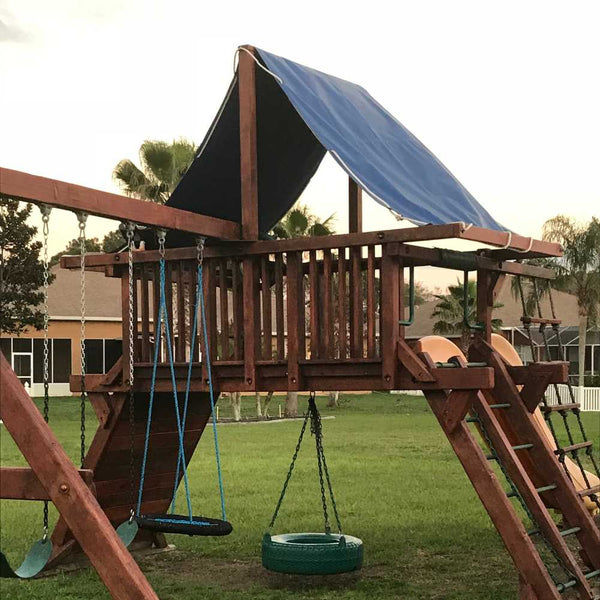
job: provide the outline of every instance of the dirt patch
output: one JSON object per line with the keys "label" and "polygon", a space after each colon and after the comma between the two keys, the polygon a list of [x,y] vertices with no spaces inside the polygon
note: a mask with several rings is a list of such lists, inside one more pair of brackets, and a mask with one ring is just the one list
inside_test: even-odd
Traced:
{"label": "dirt patch", "polygon": [[263,568],[259,560],[226,560],[201,557],[192,557],[186,553],[175,551],[167,555],[157,556],[143,563],[144,571],[159,571],[165,575],[192,580],[201,584],[216,585],[226,590],[246,590],[254,588],[281,589],[298,591],[316,589],[324,589],[331,590],[352,588],[359,580],[371,578],[383,577],[387,574],[383,566],[372,565],[359,571],[334,575],[293,575],[270,572]]}

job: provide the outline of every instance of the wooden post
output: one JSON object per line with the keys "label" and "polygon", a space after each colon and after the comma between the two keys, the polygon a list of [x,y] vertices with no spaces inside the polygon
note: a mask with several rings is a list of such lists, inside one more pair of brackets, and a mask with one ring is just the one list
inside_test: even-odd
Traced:
{"label": "wooden post", "polygon": [[349,178],[349,232],[352,233],[362,232],[362,190],[352,178]]}
{"label": "wooden post", "polygon": [[[257,157],[257,130],[255,62],[253,57],[244,51],[240,51],[238,71],[239,75],[239,100],[240,134],[241,203],[242,227],[242,238],[246,240],[258,240],[258,180]],[[254,48],[246,46],[247,50],[254,54]]]}
{"label": "wooden post", "polygon": [[398,364],[396,351],[399,338],[400,300],[399,296],[401,291],[400,280],[400,267],[398,257],[395,251],[398,243],[382,244],[381,275],[381,281],[385,283],[381,287],[381,344],[383,385],[387,389],[395,389],[395,384]]}
{"label": "wooden post", "polygon": [[4,355],[0,352],[0,417],[20,450],[94,566],[113,598],[120,600],[159,600],[139,567],[121,541],[90,490],[69,458],[7,362]]}
{"label": "wooden post", "polygon": [[484,269],[477,269],[477,319],[484,327],[483,331],[477,332],[479,336],[489,343],[491,342],[492,327],[491,323],[493,307],[496,301],[499,292],[505,279],[505,275]]}

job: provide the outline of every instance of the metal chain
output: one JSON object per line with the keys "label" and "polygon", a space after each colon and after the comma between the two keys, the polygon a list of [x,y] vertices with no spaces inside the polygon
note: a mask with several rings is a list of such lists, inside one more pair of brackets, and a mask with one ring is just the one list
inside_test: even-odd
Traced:
{"label": "metal chain", "polygon": [[292,459],[284,484],[283,488],[278,501],[270,523],[268,529],[272,529],[278,516],[280,508],[287,490],[288,485],[291,479],[295,465],[303,439],[311,413],[308,410],[305,415],[303,423],[299,437]]}
{"label": "metal chain", "polygon": [[[43,416],[46,423],[49,423],[49,383],[50,379],[49,374],[49,339],[48,335],[49,321],[48,291],[49,285],[49,264],[48,251],[49,229],[49,219],[51,211],[51,207],[44,205],[40,205],[40,210],[42,214],[43,252],[43,359],[43,379],[44,395]],[[43,518],[44,540],[47,539],[49,528],[49,504],[46,499],[43,504]]]}
{"label": "metal chain", "polygon": [[81,381],[80,408],[80,455],[82,468],[84,464],[86,449],[85,430],[86,422],[86,395],[85,382],[86,366],[85,345],[86,333],[85,329],[86,323],[86,299],[85,294],[86,290],[85,279],[86,234],[86,228],[87,214],[83,213],[77,213],[79,225],[80,263],[80,302],[81,310],[80,343]]}
{"label": "metal chain", "polygon": [[129,353],[129,372],[128,376],[129,394],[129,418],[130,452],[129,476],[130,482],[130,500],[131,504],[130,517],[131,521],[135,515],[135,445],[135,397],[133,385],[134,385],[134,313],[134,276],[133,253],[135,247],[134,238],[135,225],[132,223],[126,223],[126,236],[128,244],[128,273],[129,279],[128,283],[129,289],[128,305]]}

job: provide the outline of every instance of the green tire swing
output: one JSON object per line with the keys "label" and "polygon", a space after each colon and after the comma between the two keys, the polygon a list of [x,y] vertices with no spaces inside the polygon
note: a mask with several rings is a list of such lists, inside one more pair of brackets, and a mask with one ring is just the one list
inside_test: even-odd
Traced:
{"label": "green tire swing", "polygon": [[[343,533],[323,448],[322,437],[322,424],[320,414],[316,405],[314,391],[309,396],[309,403],[294,454],[277,504],[268,529],[262,539],[262,563],[264,568],[276,572],[296,574],[315,575],[335,574],[358,570],[363,566],[363,544],[360,539]],[[291,533],[275,535],[270,533],[276,521],[291,478],[309,420],[311,432],[315,439],[324,521],[324,533]],[[325,486],[326,485],[339,533],[331,533]]]}

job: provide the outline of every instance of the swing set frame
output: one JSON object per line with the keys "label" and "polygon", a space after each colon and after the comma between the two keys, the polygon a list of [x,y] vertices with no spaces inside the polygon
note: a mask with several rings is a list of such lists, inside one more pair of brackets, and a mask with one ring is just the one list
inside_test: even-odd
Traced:
{"label": "swing set frame", "polygon": [[[204,291],[207,304],[208,330],[215,391],[422,390],[502,538],[519,572],[522,600],[560,599],[559,588],[549,575],[468,426],[469,413],[476,406],[519,486],[519,492],[532,503],[552,541],[557,535],[547,516],[547,506],[559,507],[581,544],[588,574],[572,565],[573,583],[581,598],[593,599],[587,575],[600,568],[600,535],[577,493],[531,423],[531,415],[548,385],[567,380],[568,368],[564,361],[519,366],[504,365],[492,347],[491,309],[507,274],[552,279],[551,270],[520,262],[525,258],[561,256],[560,245],[458,223],[373,232],[362,232],[362,194],[356,182],[349,180],[349,233],[316,238],[258,241],[257,120],[254,59],[246,51],[239,54],[239,96],[242,223],[238,223],[175,209],[0,167],[0,196],[219,240],[205,249]],[[129,304],[129,271],[123,254],[87,254],[84,267],[121,280],[123,295],[123,356],[106,375],[85,375],[85,389],[100,423],[81,470],[75,468],[2,355],[0,355],[0,417],[32,469],[0,469],[0,497],[51,500],[61,514],[52,536],[56,564],[78,546],[86,553],[114,599],[158,598],[113,528],[130,514],[126,474],[112,474],[128,433],[126,402],[130,391]],[[477,322],[474,353],[487,366],[437,363],[405,342],[403,289],[405,268],[428,265],[477,274]],[[210,415],[206,361],[201,361],[201,346],[186,349],[186,296],[173,290],[186,290],[190,300],[195,284],[196,248],[167,248],[167,311],[179,316],[174,365],[178,392],[186,389],[187,353],[191,362],[190,414],[185,431],[185,457],[189,462]],[[134,252],[136,346],[133,350],[135,410],[146,405],[151,379],[152,295],[156,296],[159,252],[151,250]],[[513,423],[536,444],[536,466],[515,453],[501,424],[490,409],[499,388],[512,398]],[[172,498],[162,488],[159,464],[152,476],[156,492],[142,510],[164,513]],[[458,252],[420,246],[416,242],[456,239],[478,243],[477,252]],[[535,480],[551,472],[555,486],[546,505],[537,502]],[[159,396],[172,391],[168,364],[158,364],[156,389]],[[155,433],[165,441],[169,461],[179,460],[178,449],[167,443],[173,431],[165,421]],[[80,257],[62,257],[62,268],[80,268]],[[81,376],[70,379],[72,392],[81,391]],[[147,539],[163,545],[164,540],[145,533]],[[572,564],[562,545],[558,548]]]}

